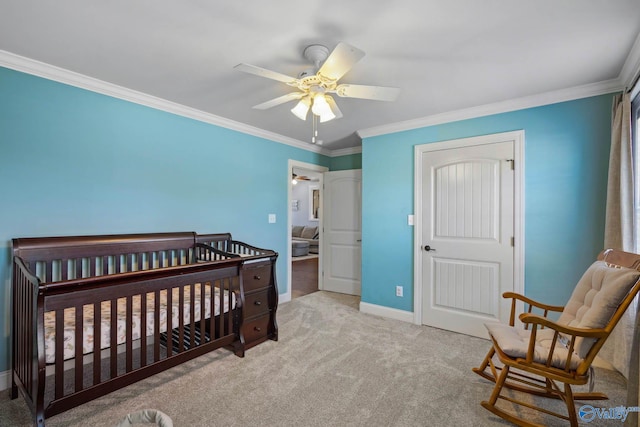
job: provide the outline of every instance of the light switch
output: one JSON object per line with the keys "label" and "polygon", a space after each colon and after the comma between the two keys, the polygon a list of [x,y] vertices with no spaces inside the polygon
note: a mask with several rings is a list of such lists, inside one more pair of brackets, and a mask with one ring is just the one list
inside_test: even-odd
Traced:
{"label": "light switch", "polygon": [[414,224],[414,216],[415,215],[412,214],[408,215],[408,224],[409,226],[413,226]]}
{"label": "light switch", "polygon": [[268,217],[268,223],[276,223],[276,214],[269,214]]}

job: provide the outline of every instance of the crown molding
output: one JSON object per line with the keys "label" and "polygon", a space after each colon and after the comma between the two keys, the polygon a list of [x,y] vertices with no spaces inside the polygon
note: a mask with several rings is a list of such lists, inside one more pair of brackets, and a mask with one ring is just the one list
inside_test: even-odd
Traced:
{"label": "crown molding", "polygon": [[0,66],[94,92],[192,119],[271,141],[280,143],[308,151],[330,156],[331,151],[324,148],[245,124],[160,98],[97,79],[49,64],[24,57],[0,49]]}
{"label": "crown molding", "polygon": [[365,138],[387,134],[458,121],[530,108],[610,93],[623,90],[624,86],[619,78],[595,83],[513,99],[500,102],[443,113],[391,124],[364,129],[357,132],[361,138]]}
{"label": "crown molding", "polygon": [[351,147],[340,149],[332,150],[329,155],[331,157],[336,157],[362,153],[362,146],[360,145],[361,146]]}
{"label": "crown molding", "polygon": [[[196,120],[260,138],[331,157],[362,153],[362,146],[333,150],[268,131],[140,92],[45,63],[0,50],[0,66],[105,95]],[[640,34],[635,42],[618,78],[601,82],[565,89],[464,109],[434,115],[411,120],[373,127],[357,131],[360,138],[365,138],[479,117],[529,108],[620,91],[632,84],[640,69]]]}
{"label": "crown molding", "polygon": [[629,89],[635,84],[640,76],[640,33],[634,43],[629,54],[626,59],[619,76],[620,81]]}

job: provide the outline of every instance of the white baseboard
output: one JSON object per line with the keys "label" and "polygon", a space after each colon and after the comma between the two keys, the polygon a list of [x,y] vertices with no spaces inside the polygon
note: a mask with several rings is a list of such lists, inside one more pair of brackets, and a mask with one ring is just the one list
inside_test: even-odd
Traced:
{"label": "white baseboard", "polygon": [[279,294],[278,297],[278,304],[286,303],[291,301],[291,293],[286,293],[284,294]]}
{"label": "white baseboard", "polygon": [[364,302],[360,302],[360,307],[359,305],[360,312],[367,314],[374,315],[410,323],[414,323],[414,313],[412,312],[387,307]]}
{"label": "white baseboard", "polygon": [[9,389],[11,385],[11,372],[12,371],[8,370],[6,371],[0,372],[0,391],[3,391]]}

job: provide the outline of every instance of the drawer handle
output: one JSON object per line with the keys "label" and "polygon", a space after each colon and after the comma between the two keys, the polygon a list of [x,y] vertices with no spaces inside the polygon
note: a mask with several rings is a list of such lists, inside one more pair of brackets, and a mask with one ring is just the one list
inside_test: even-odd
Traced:
{"label": "drawer handle", "polygon": [[261,278],[261,276],[259,275],[255,275],[254,278],[256,280],[260,280]]}
{"label": "drawer handle", "polygon": [[261,305],[261,301],[257,300],[253,303],[257,306],[260,306]]}
{"label": "drawer handle", "polygon": [[254,330],[257,332],[260,332],[261,330],[261,328],[256,326],[255,328],[254,326]]}

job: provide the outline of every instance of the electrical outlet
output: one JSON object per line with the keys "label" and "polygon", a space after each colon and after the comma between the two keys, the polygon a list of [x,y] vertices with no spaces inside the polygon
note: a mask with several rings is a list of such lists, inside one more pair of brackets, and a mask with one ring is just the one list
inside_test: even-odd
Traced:
{"label": "electrical outlet", "polygon": [[396,286],[396,296],[399,297],[403,297],[403,286]]}

